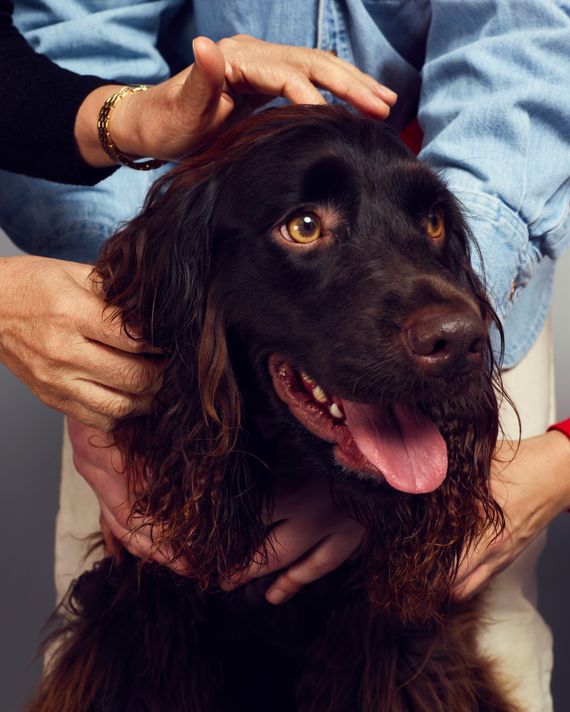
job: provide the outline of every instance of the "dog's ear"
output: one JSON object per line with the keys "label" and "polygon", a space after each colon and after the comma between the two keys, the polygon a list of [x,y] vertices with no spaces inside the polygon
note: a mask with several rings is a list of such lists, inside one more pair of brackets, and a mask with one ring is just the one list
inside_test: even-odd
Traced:
{"label": "dog's ear", "polygon": [[153,188],[140,215],[120,230],[106,245],[96,269],[106,301],[124,321],[126,330],[163,351],[166,364],[161,387],[150,415],[125,421],[114,432],[124,452],[131,487],[139,493],[135,511],[156,523],[162,534],[156,545],[175,559],[183,558],[189,572],[204,585],[244,567],[263,539],[261,490],[255,485],[240,426],[240,396],[229,358],[223,310],[213,297],[211,266],[216,247],[214,243],[215,210],[220,180],[215,172],[194,184],[190,169],[180,167],[160,180]]}

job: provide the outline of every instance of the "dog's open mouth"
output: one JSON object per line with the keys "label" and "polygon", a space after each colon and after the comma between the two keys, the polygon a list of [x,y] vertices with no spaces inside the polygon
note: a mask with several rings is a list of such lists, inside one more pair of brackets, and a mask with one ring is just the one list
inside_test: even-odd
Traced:
{"label": "dog's open mouth", "polygon": [[435,490],[445,479],[448,465],[446,443],[434,423],[414,405],[394,403],[390,407],[355,402],[328,394],[308,375],[296,370],[281,356],[274,354],[269,359],[268,366],[276,393],[298,420],[317,437],[335,444],[333,451],[336,461],[350,470],[384,480],[395,489],[412,494],[426,493]]}

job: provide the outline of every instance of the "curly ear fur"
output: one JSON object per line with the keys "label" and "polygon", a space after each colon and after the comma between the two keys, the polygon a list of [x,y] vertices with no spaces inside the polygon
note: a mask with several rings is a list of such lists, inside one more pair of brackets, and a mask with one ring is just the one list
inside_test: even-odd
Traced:
{"label": "curly ear fur", "polygon": [[[272,492],[268,478],[257,477],[253,457],[247,455],[247,437],[241,425],[241,400],[228,354],[223,307],[214,297],[212,264],[215,257],[216,202],[226,169],[238,163],[257,144],[296,129],[298,119],[321,130],[331,116],[326,107],[297,107],[262,113],[223,134],[201,153],[187,160],[155,183],[145,202],[142,212],[106,242],[96,269],[104,297],[129,332],[164,351],[166,358],[162,387],[150,416],[126,422],[115,429],[116,440],[124,452],[127,469],[134,491],[143,491],[133,511],[160,525],[167,524],[162,536],[171,548],[173,560],[184,557],[188,572],[205,586],[247,566],[253,553],[263,546],[264,530],[261,513]],[[135,487],[135,479],[143,477],[145,488]]]}
{"label": "curly ear fur", "polygon": [[[248,563],[247,557],[262,540],[260,488],[252,486],[252,469],[248,464],[241,424],[240,396],[228,355],[223,310],[209,294],[213,251],[213,227],[219,177],[203,178],[190,188],[193,172],[187,166],[164,177],[153,188],[140,215],[118,232],[106,245],[96,270],[107,303],[124,321],[127,331],[164,351],[166,362],[161,389],[150,415],[123,423],[115,431],[117,442],[124,451],[127,470],[133,489],[142,492],[133,511],[156,522],[172,550],[173,560],[183,557],[189,571],[204,587]],[[136,486],[134,481],[143,477],[145,487]]]}

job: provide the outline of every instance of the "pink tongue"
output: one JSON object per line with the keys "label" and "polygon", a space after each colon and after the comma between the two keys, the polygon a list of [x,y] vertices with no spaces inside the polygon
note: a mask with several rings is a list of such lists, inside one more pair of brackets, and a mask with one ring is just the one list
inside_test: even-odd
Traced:
{"label": "pink tongue", "polygon": [[358,448],[368,461],[378,469],[393,488],[404,492],[416,494],[430,492],[436,489],[445,479],[448,464],[446,443],[434,423],[417,408],[398,404],[393,405],[393,413],[387,412],[381,407],[343,400],[342,404],[346,417],[346,424]]}

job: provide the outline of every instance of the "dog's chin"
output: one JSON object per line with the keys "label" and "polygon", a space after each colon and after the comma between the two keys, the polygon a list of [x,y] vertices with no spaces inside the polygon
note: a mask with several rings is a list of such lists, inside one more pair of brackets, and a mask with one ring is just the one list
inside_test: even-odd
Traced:
{"label": "dog's chin", "polygon": [[307,374],[296,369],[282,356],[274,354],[269,357],[268,368],[276,394],[300,423],[314,435],[333,445],[333,456],[344,471],[362,479],[384,483],[397,490],[411,494],[422,494],[436,490],[446,478],[448,464],[446,443],[432,420],[413,404],[400,402],[384,403],[359,403],[327,393]]}

